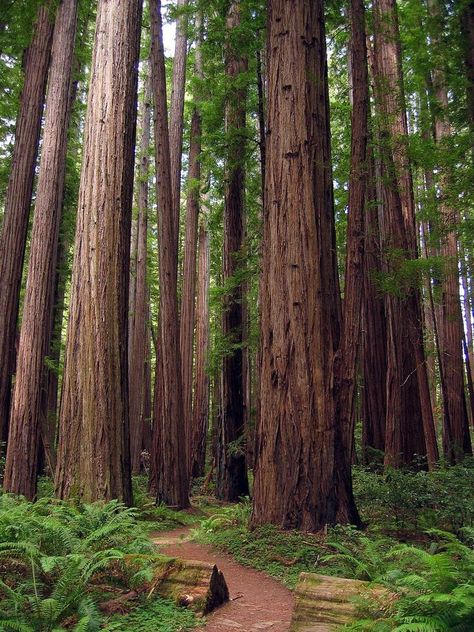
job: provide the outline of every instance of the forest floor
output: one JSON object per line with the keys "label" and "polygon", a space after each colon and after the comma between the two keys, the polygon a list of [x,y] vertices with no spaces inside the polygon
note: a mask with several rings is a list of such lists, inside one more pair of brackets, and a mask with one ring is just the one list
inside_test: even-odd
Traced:
{"label": "forest floor", "polygon": [[214,563],[223,573],[230,591],[230,601],[207,616],[206,632],[223,632],[237,630],[248,632],[267,630],[271,632],[288,632],[294,605],[293,593],[279,582],[262,572],[243,566],[235,561],[228,555],[216,550],[210,546],[196,543],[191,540],[191,527],[186,527],[153,535],[153,542],[159,546],[161,552],[187,560],[196,560]]}

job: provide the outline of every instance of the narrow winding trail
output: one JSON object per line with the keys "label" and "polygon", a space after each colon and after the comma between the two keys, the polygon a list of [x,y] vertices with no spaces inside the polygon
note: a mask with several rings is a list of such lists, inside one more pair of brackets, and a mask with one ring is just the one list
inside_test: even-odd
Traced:
{"label": "narrow winding trail", "polygon": [[189,539],[189,527],[153,535],[153,542],[158,545],[164,554],[190,560],[198,560],[217,564],[218,568],[223,572],[230,591],[230,601],[207,616],[207,625],[201,629],[205,632],[231,632],[236,629],[245,632],[255,632],[266,629],[270,632],[288,632],[290,625],[294,604],[293,593],[275,580],[261,572],[243,566],[234,561],[230,556],[214,550],[208,546],[195,543]]}

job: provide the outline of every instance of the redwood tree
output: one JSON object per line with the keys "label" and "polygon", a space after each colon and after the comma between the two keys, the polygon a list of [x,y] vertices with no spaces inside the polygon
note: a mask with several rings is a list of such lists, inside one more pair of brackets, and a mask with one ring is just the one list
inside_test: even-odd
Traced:
{"label": "redwood tree", "polygon": [[333,354],[338,345],[338,289],[334,253],[334,223],[332,202],[324,16],[322,0],[300,0],[290,3],[280,0],[269,0],[268,5],[267,51],[268,55],[268,102],[262,280],[261,287],[261,388],[252,521],[254,525],[271,522],[285,527],[314,531],[336,521],[336,513],[351,513],[341,505],[350,495],[350,488],[337,499],[335,480],[335,451],[341,449],[341,444],[335,445],[335,432],[333,380]]}
{"label": "redwood tree", "polygon": [[[440,194],[439,207],[442,226],[442,235],[440,253],[445,259],[445,272],[441,281],[442,299],[442,307],[438,326],[439,334],[441,373],[441,385],[444,403],[443,438],[444,457],[453,464],[462,459],[464,455],[472,453],[464,381],[463,346],[463,328],[459,284],[459,257],[456,227],[459,222],[459,214],[450,202],[448,194],[450,174],[444,165],[438,169]],[[433,108],[435,140],[441,155],[452,133],[449,117],[448,95],[445,69],[439,58],[434,63],[433,74],[433,85],[435,104]],[[438,0],[428,0],[428,7],[432,22],[431,36],[433,47],[433,53],[443,50],[443,20]]]}
{"label": "redwood tree", "polygon": [[217,478],[216,493],[218,498],[232,502],[248,494],[248,485],[244,447],[238,443],[244,439],[245,401],[243,371],[243,343],[244,331],[243,306],[244,296],[242,283],[234,279],[239,270],[244,236],[244,178],[246,107],[246,89],[242,87],[241,75],[247,70],[247,60],[235,47],[236,39],[232,32],[241,24],[241,7],[237,1],[232,1],[229,8],[226,23],[228,41],[226,45],[226,74],[234,83],[227,98],[225,120],[228,141],[226,182],[224,208],[223,280],[232,283],[224,299],[223,314],[223,334],[231,348],[224,354],[223,365],[222,412],[217,455]]}
{"label": "redwood tree", "polygon": [[161,4],[159,0],[151,2],[151,66],[152,90],[155,111],[154,124],[159,250],[160,298],[160,361],[157,354],[157,378],[161,383],[154,393],[160,397],[159,415],[155,419],[154,460],[155,458],[157,497],[159,501],[180,508],[189,506],[188,472],[185,434],[179,338],[179,317],[177,293],[178,227],[174,217],[166,93],[166,80],[162,30]]}
{"label": "redwood tree", "polygon": [[415,455],[426,456],[431,467],[437,462],[438,454],[423,342],[420,290],[404,282],[399,273],[406,261],[417,257],[417,245],[412,178],[406,140],[408,134],[401,63],[401,51],[396,2],[392,0],[374,0],[376,99],[380,121],[381,159],[382,164],[385,270],[394,280],[395,287],[390,287],[386,299],[387,327],[387,389],[385,441],[385,464],[393,466],[412,462]]}
{"label": "redwood tree", "polygon": [[71,108],[70,92],[77,17],[77,0],[62,0],[58,10],[53,39],[51,68],[49,74],[43,141],[31,241],[29,262],[18,355],[15,386],[10,421],[10,439],[8,446],[4,480],[4,486],[7,491],[23,495],[32,500],[36,493],[36,483],[39,431],[43,425],[40,416],[45,391],[47,368],[44,360],[49,351],[51,333],[56,272],[57,249],[63,196],[68,127]]}
{"label": "redwood tree", "polygon": [[116,498],[131,503],[127,350],[129,254],[136,117],[137,74],[141,15],[141,0],[98,0],[96,27],[84,136],[84,145],[71,290],[70,307],[60,418],[56,490],[59,497],[79,496],[88,501]]}
{"label": "redwood tree", "polygon": [[137,240],[135,267],[135,274],[132,280],[134,287],[134,298],[132,307],[133,313],[132,326],[129,333],[130,339],[129,379],[130,401],[130,436],[132,473],[139,473],[142,467],[141,456],[144,445],[144,424],[151,422],[146,419],[148,406],[147,402],[149,383],[151,378],[148,354],[149,350],[149,343],[146,338],[150,336],[149,321],[149,308],[147,282],[147,242],[148,220],[148,180],[150,137],[151,105],[151,87],[148,76],[145,80],[145,88],[141,112],[141,133],[138,178],[138,197]]}
{"label": "redwood tree", "polygon": [[32,40],[25,52],[23,60],[24,72],[24,79],[15,131],[15,142],[6,198],[4,215],[0,238],[0,331],[0,444],[7,441],[12,378],[15,368],[17,325],[20,295],[20,289],[35,169],[41,125],[46,84],[50,58],[54,21],[50,3],[43,3],[38,9]]}

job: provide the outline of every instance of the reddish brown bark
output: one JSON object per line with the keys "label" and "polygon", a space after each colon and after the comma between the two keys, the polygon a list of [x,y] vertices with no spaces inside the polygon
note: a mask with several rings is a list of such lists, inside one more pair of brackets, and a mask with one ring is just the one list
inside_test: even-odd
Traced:
{"label": "reddish brown bark", "polygon": [[[232,502],[248,494],[248,484],[245,457],[245,450],[243,444],[245,419],[244,415],[243,368],[243,331],[244,325],[242,304],[244,299],[242,283],[234,280],[231,288],[224,298],[223,315],[223,334],[232,349],[228,350],[223,359],[222,426],[219,430],[219,447],[217,457],[217,479],[216,494],[218,498]],[[232,88],[227,99],[225,121],[228,140],[227,165],[224,213],[223,281],[232,280],[240,268],[240,258],[244,236],[244,197],[245,175],[244,168],[245,150],[246,102],[246,88]],[[239,76],[247,70],[247,60],[236,51],[232,43],[232,31],[240,25],[241,19],[239,2],[232,2],[227,15],[226,24],[228,42],[226,46],[226,75],[239,85]]]}
{"label": "reddish brown bark", "polygon": [[130,235],[136,118],[137,75],[141,16],[141,1],[100,0],[98,4],[94,47],[84,137],[84,149],[79,198],[68,329],[60,417],[56,492],[60,498],[79,496],[88,501],[116,498],[131,503],[127,350],[128,334],[128,293],[130,250]]}
{"label": "reddish brown bark", "polygon": [[[175,229],[179,235],[180,200],[183,132],[184,122],[184,105],[187,47],[187,16],[183,14],[178,17],[176,26],[175,49],[173,63],[173,73],[171,97],[169,137],[170,151],[172,199]],[[188,0],[177,0],[177,10],[186,8]]]}
{"label": "reddish brown bark", "polygon": [[313,531],[336,521],[336,512],[346,513],[340,503],[347,494],[336,497],[333,373],[333,351],[338,345],[338,320],[337,279],[333,247],[334,232],[328,126],[328,103],[323,2],[273,0],[268,3],[268,28],[267,32],[268,74],[267,152],[261,296],[262,310],[261,331],[262,349],[260,411],[258,430],[252,523],[256,525],[270,522],[286,527]]}
{"label": "reddish brown bark", "polygon": [[188,507],[189,503],[188,493],[189,489],[184,419],[179,342],[179,318],[177,294],[178,228],[174,219],[166,95],[166,82],[162,30],[161,5],[159,0],[151,4],[152,45],[151,50],[151,72],[155,114],[154,127],[159,247],[160,281],[160,342],[162,359],[161,366],[157,366],[157,379],[161,378],[161,415],[155,422],[160,443],[155,453],[159,454],[159,466],[157,470],[157,501],[180,508]]}
{"label": "reddish brown bark", "polygon": [[191,475],[195,477],[204,475],[206,449],[206,439],[209,417],[210,391],[210,381],[207,364],[209,349],[210,334],[209,309],[210,259],[209,233],[206,225],[206,221],[203,217],[199,228],[198,261],[198,287],[196,311],[196,347],[193,416],[192,430],[193,428]]}
{"label": "reddish brown bark", "polygon": [[[183,276],[180,327],[180,346],[182,370],[183,401],[186,432],[186,441],[188,448],[188,466],[191,472],[193,468],[195,430],[193,426],[193,350],[195,319],[196,291],[196,264],[197,252],[198,220],[200,203],[201,155],[201,117],[198,104],[195,103],[192,114],[190,138],[187,202],[186,213]],[[196,49],[196,75],[202,79],[202,60],[198,42]],[[200,30],[200,18],[196,19],[196,28]]]}
{"label": "reddish brown bark", "polygon": [[[439,171],[439,184],[441,198],[439,202],[439,208],[443,230],[440,252],[445,261],[445,268],[442,280],[442,310],[439,324],[440,334],[440,362],[442,366],[442,377],[441,384],[444,402],[443,443],[444,456],[451,463],[459,462],[467,454],[472,454],[464,381],[463,346],[463,325],[460,299],[458,266],[459,260],[456,227],[459,222],[458,213],[450,207],[446,194],[449,184],[449,175],[446,168],[441,165]],[[448,99],[445,69],[438,65],[433,70],[433,86],[436,105],[434,112],[435,140],[441,151],[452,132],[448,112]],[[442,44],[443,23],[438,0],[428,0],[428,6],[433,26],[431,35],[434,48],[440,48]]]}
{"label": "reddish brown bark", "polygon": [[17,362],[16,378],[10,420],[10,440],[8,446],[4,479],[4,490],[33,499],[36,494],[36,481],[43,392],[47,369],[44,359],[49,352],[56,271],[57,250],[64,184],[67,136],[71,107],[70,92],[77,17],[77,0],[63,0],[59,6],[54,30],[50,70],[49,74],[44,133],[33,224],[30,246],[30,255]]}
{"label": "reddish brown bark", "polygon": [[351,468],[353,448],[358,360],[360,356],[361,334],[361,321],[363,306],[364,272],[364,218],[368,202],[368,188],[369,166],[367,147],[368,136],[369,92],[364,7],[363,0],[352,0],[350,13],[351,27],[352,104],[351,125],[351,153],[347,234],[347,242],[343,312],[340,345],[336,358],[335,371],[335,389],[336,399],[335,418],[337,426],[337,437],[342,443],[335,452],[338,461],[336,473],[340,482],[338,492],[340,498],[348,489],[350,493],[341,505],[344,513],[338,513],[338,521],[360,523],[352,494]]}
{"label": "reddish brown bark", "polygon": [[24,79],[15,131],[15,141],[12,164],[5,201],[5,208],[0,237],[0,331],[0,445],[7,440],[9,415],[11,396],[11,382],[15,367],[17,326],[20,290],[35,169],[50,56],[54,23],[49,4],[44,4],[39,7],[31,43],[25,52],[23,63],[24,69]]}
{"label": "reddish brown bark", "polygon": [[145,89],[141,111],[141,133],[138,178],[138,193],[137,246],[135,266],[133,317],[133,322],[130,334],[129,384],[130,398],[130,437],[132,473],[138,474],[142,468],[142,451],[144,447],[144,438],[143,433],[145,420],[147,416],[147,391],[149,380],[149,342],[146,338],[150,336],[148,319],[149,315],[147,280],[147,242],[148,220],[148,182],[151,108],[151,86],[148,78],[145,78]]}
{"label": "reddish brown bark", "polygon": [[[374,4],[376,99],[381,121],[381,140],[384,214],[384,248],[386,252],[386,272],[396,278],[400,267],[406,259],[417,258],[417,244],[412,180],[407,149],[407,125],[404,98],[399,31],[395,0],[376,0]],[[438,461],[438,454],[423,344],[422,317],[419,289],[407,285],[395,288],[387,293],[386,303],[387,321],[387,411],[385,445],[385,464],[393,466],[412,462],[415,455],[426,455],[430,468]]]}

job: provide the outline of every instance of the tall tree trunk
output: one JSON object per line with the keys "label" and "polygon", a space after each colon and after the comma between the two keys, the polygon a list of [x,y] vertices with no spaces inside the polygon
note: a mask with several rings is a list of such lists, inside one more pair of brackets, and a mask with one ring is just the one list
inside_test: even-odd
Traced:
{"label": "tall tree trunk", "polygon": [[88,501],[116,498],[131,503],[127,345],[128,341],[128,308],[131,210],[132,206],[137,84],[141,15],[141,0],[98,0],[95,39],[84,136],[84,145],[71,290],[70,311],[61,404],[56,489],[59,498],[79,496]]}
{"label": "tall tree trunk", "polygon": [[210,390],[210,380],[207,365],[210,336],[209,309],[210,260],[209,235],[205,216],[202,216],[199,229],[198,246],[198,287],[196,311],[196,348],[193,417],[192,427],[193,431],[192,452],[191,473],[193,477],[203,476],[205,467],[206,440],[209,418]]}
{"label": "tall tree trunk", "polygon": [[[188,451],[188,465],[191,475],[193,470],[195,429],[193,427],[193,350],[195,319],[196,291],[196,261],[197,255],[198,221],[200,203],[201,167],[201,116],[197,100],[193,108],[191,124],[188,177],[188,184],[185,235],[183,275],[180,327],[180,346],[182,369],[183,402],[186,431],[185,435]],[[196,75],[202,80],[202,59],[199,40],[196,45]],[[201,21],[199,15],[196,19],[196,27],[199,31],[201,27]]]}
{"label": "tall tree trunk", "polygon": [[130,394],[130,436],[132,473],[138,474],[142,468],[143,433],[145,414],[148,376],[146,372],[150,369],[147,352],[149,345],[147,338],[150,334],[148,319],[149,313],[147,282],[147,242],[148,220],[148,184],[151,108],[151,88],[150,79],[145,77],[145,88],[141,112],[141,133],[138,183],[137,253],[135,267],[135,286],[133,312],[133,326],[131,331],[129,388]]}
{"label": "tall tree trunk", "polygon": [[24,79],[15,131],[15,141],[12,164],[5,201],[5,208],[0,237],[0,331],[0,446],[7,441],[11,393],[11,380],[15,370],[17,323],[19,307],[21,280],[27,236],[28,224],[46,86],[54,25],[50,3],[39,6],[31,43],[25,52],[23,61],[24,71]]}
{"label": "tall tree trunk", "polygon": [[[223,333],[226,343],[233,346],[223,358],[222,427],[219,433],[221,444],[218,454],[216,494],[218,498],[231,502],[249,493],[245,455],[245,449],[243,445],[244,435],[243,349],[243,286],[234,280],[231,289],[224,299],[223,316]],[[239,259],[242,250],[244,234],[244,209],[246,98],[246,88],[239,87],[232,89],[227,98],[225,120],[228,143],[226,183],[224,209],[224,231],[223,276],[224,283],[234,277],[241,265]],[[236,0],[230,4],[227,16],[226,25],[228,42],[226,46],[226,75],[239,85],[239,76],[247,70],[247,60],[237,51],[231,42],[233,30],[237,29],[241,23],[240,6]]]}
{"label": "tall tree trunk", "polygon": [[367,150],[369,105],[369,92],[365,24],[365,13],[363,0],[351,0],[350,20],[351,24],[352,111],[351,120],[351,161],[349,185],[349,198],[343,316],[340,345],[335,366],[335,384],[336,402],[335,417],[338,430],[338,438],[341,444],[336,447],[338,487],[338,500],[349,489],[349,497],[341,503],[344,512],[348,510],[348,514],[338,512],[338,521],[356,523],[360,522],[352,493],[351,467],[353,447],[358,360],[360,356],[361,334],[361,321],[363,306],[364,274],[364,218],[368,203],[368,187],[369,163]]}
{"label": "tall tree trunk", "polygon": [[[384,236],[387,255],[387,274],[393,275],[396,283],[399,269],[404,260],[417,258],[417,246],[412,179],[406,143],[407,133],[407,124],[404,98],[399,31],[395,0],[375,0],[374,7],[376,89],[376,103],[381,114],[381,130],[384,191]],[[415,455],[422,456],[426,454],[429,466],[433,467],[438,459],[438,454],[427,372],[424,353],[420,294],[418,289],[407,286],[395,288],[387,294],[387,411],[385,445],[385,465],[397,466],[404,462],[411,463]]]}
{"label": "tall tree trunk", "polygon": [[267,150],[261,298],[262,304],[261,336],[262,344],[260,415],[258,430],[252,524],[271,522],[285,527],[313,531],[335,522],[337,511],[343,516],[346,510],[338,503],[350,494],[350,489],[338,499],[336,494],[333,371],[333,351],[338,345],[337,279],[334,251],[334,225],[331,181],[324,17],[322,2],[270,0],[268,6],[267,52],[268,56],[268,85]]}
{"label": "tall tree trunk", "polygon": [[[184,118],[184,105],[187,47],[187,16],[183,14],[178,17],[176,26],[175,49],[173,64],[173,73],[171,97],[169,138],[170,152],[172,199],[174,219],[174,228],[179,236],[180,197],[181,183],[182,149]],[[186,8],[188,0],[177,0],[177,8],[182,10]]]}
{"label": "tall tree trunk", "polygon": [[162,30],[161,1],[151,3],[151,25],[152,29],[151,66],[152,88],[155,111],[154,125],[159,246],[160,290],[160,341],[162,361],[161,366],[157,364],[157,376],[163,381],[159,392],[162,396],[160,418],[155,418],[155,424],[160,426],[157,432],[160,442],[159,449],[159,469],[157,473],[157,500],[182,509],[189,505],[189,486],[185,434],[179,339],[179,317],[177,293],[178,227],[174,219],[166,95],[166,80]]}
{"label": "tall tree trunk", "polygon": [[45,361],[50,346],[58,240],[63,197],[68,130],[71,108],[70,94],[77,16],[77,0],[63,0],[59,6],[54,32],[46,104],[46,116],[30,249],[28,272],[18,353],[15,385],[10,420],[10,440],[8,445],[4,479],[5,491],[23,495],[30,500],[36,496],[37,459],[39,450],[42,404],[47,369]]}
{"label": "tall tree trunk", "polygon": [[[439,185],[441,198],[439,204],[443,230],[440,252],[445,261],[445,269],[442,280],[442,311],[439,325],[441,342],[440,361],[443,367],[441,385],[444,399],[443,448],[445,459],[452,463],[458,462],[467,454],[472,454],[469,426],[464,384],[463,345],[463,325],[460,299],[458,266],[459,261],[456,225],[460,222],[457,212],[450,207],[446,192],[449,187],[449,175],[446,168],[439,168]],[[448,110],[448,99],[445,70],[441,65],[433,68],[433,84],[436,106],[434,114],[435,140],[441,151],[452,133]],[[433,47],[439,50],[443,45],[442,39],[443,23],[438,0],[428,0],[428,6],[433,25],[431,36]]]}

